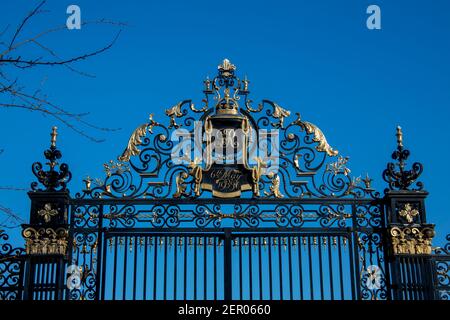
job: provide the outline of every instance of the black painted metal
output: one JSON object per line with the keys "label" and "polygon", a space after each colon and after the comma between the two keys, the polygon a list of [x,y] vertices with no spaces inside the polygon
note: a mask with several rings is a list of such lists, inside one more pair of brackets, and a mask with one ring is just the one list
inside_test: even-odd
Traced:
{"label": "black painted metal", "polygon": [[[0,299],[60,300],[65,299],[109,300],[210,299],[371,300],[416,300],[449,298],[450,244],[430,254],[393,254],[390,229],[395,226],[409,226],[399,214],[400,207],[409,202],[420,212],[413,224],[426,227],[425,202],[426,195],[417,179],[422,171],[422,164],[416,163],[407,171],[406,161],[411,153],[404,148],[400,130],[398,134],[398,147],[391,157],[399,163],[389,163],[382,176],[389,184],[384,197],[371,187],[369,178],[363,181],[352,177],[346,166],[347,158],[336,158],[336,152],[321,139],[322,131],[299,117],[288,125],[283,122],[288,112],[271,101],[263,100],[257,109],[251,106],[247,82],[236,77],[233,68],[224,64],[219,69],[219,75],[205,84],[205,108],[197,111],[187,99],[174,107],[168,128],[152,119],[134,133],[139,136],[139,156],[126,150],[117,163],[106,164],[106,178],[100,182],[86,179],[86,188],[72,197],[67,190],[67,184],[72,177],[67,164],[57,164],[62,155],[56,146],[56,131],[52,132],[52,145],[44,154],[49,163],[49,169],[44,171],[42,163],[34,163],[33,171],[43,188],[36,183],[32,183],[30,224],[23,227],[43,230],[61,228],[68,231],[68,254],[51,254],[14,249],[8,244],[0,245]],[[231,88],[237,93],[233,98],[220,96],[216,108],[238,108],[238,94],[243,101],[238,113],[246,118],[253,129],[275,128],[280,130],[279,194],[274,193],[274,176],[262,176],[256,185],[259,195],[245,190],[239,198],[214,198],[204,189],[196,195],[195,180],[188,166],[174,163],[171,158],[172,141],[168,140],[174,128],[187,127],[195,120],[205,121],[215,111],[208,107],[213,92]],[[75,265],[79,275],[80,285],[69,289],[68,267]],[[49,220],[37,213],[48,203],[58,213]],[[371,286],[370,266],[376,266],[380,281],[376,287]],[[224,127],[228,122],[215,118],[214,125]],[[187,114],[188,105],[200,117]],[[243,181],[250,181],[250,173],[245,171]],[[0,234],[0,241],[8,240],[6,235]]]}

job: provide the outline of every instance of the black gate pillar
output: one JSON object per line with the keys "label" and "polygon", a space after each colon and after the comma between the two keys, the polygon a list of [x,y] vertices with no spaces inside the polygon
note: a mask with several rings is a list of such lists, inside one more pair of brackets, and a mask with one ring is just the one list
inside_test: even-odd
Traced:
{"label": "black gate pillar", "polygon": [[[44,170],[43,166],[39,161],[33,164],[32,169],[39,182],[33,182],[31,186],[32,190],[28,193],[31,200],[30,220],[28,224],[24,224],[22,234],[26,242],[26,262],[24,282],[24,299],[35,300],[60,300],[65,298],[65,272],[69,245],[68,222],[68,210],[69,192],[66,188],[66,184],[71,178],[71,174],[66,164],[59,164],[58,160],[63,156],[56,146],[57,127],[53,127],[51,135],[51,147],[43,153],[47,160],[48,170]],[[39,189],[39,183],[44,187]]]}
{"label": "black gate pillar", "polygon": [[389,184],[389,188],[385,190],[385,198],[387,221],[387,260],[390,271],[390,288],[391,298],[395,300],[413,300],[434,299],[433,276],[431,256],[432,250],[431,243],[435,234],[433,225],[426,222],[425,200],[428,194],[423,188],[423,184],[416,181],[423,171],[423,166],[419,163],[413,163],[410,170],[406,170],[406,161],[410,154],[409,150],[404,149],[401,127],[397,127],[397,148],[392,155],[392,159],[396,160],[396,163],[388,163],[387,167],[383,174],[383,179]]}

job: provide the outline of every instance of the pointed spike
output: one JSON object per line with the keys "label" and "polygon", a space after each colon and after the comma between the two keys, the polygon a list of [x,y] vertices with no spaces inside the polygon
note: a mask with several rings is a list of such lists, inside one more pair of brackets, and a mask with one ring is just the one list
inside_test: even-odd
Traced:
{"label": "pointed spike", "polygon": [[52,131],[50,135],[51,135],[51,147],[56,147],[56,143],[57,135],[58,135],[57,130],[58,128],[55,126],[53,126],[52,129]]}
{"label": "pointed spike", "polygon": [[397,126],[397,133],[396,131],[397,143],[398,147],[401,148],[403,147],[403,135],[402,128],[399,126]]}

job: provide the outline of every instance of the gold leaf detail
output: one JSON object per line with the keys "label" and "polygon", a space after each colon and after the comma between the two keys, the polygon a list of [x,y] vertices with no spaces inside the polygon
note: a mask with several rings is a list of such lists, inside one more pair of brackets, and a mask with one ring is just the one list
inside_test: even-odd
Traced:
{"label": "gold leaf detail", "polygon": [[320,152],[325,152],[330,156],[335,156],[338,154],[338,150],[334,150],[328,143],[326,138],[322,131],[315,125],[309,122],[308,122],[301,120],[300,115],[299,113],[296,113],[298,117],[293,123],[294,125],[298,125],[299,126],[304,130],[305,130],[307,134],[313,134],[313,141],[318,143],[317,147],[316,145],[316,150]]}
{"label": "gold leaf detail", "polygon": [[128,162],[131,156],[135,156],[139,154],[140,150],[136,147],[142,144],[142,138],[146,135],[147,131],[153,133],[152,129],[159,124],[153,120],[153,115],[151,114],[149,118],[149,123],[144,124],[140,126],[134,131],[129,139],[127,147],[124,151],[121,156],[118,157],[118,160],[124,162]]}

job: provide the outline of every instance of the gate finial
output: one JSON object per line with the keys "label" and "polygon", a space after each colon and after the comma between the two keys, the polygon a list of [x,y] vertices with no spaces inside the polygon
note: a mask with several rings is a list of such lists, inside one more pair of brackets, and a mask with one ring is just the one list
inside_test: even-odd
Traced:
{"label": "gate finial", "polygon": [[402,147],[403,147],[403,135],[402,128],[399,126],[397,126],[397,134],[396,132],[397,140],[397,144],[399,148]]}
{"label": "gate finial", "polygon": [[[67,164],[63,163],[59,164],[58,161],[62,156],[61,152],[56,146],[56,139],[58,134],[56,125],[54,126],[50,135],[51,137],[51,143],[50,148],[44,151],[44,157],[49,161],[46,163],[49,167],[49,170],[44,170],[42,162],[37,162],[33,163],[32,168],[33,173],[37,178],[40,183],[45,187],[44,191],[62,191],[66,190],[66,185],[70,180],[72,175]],[[39,190],[37,182],[33,182],[30,187],[34,190]],[[55,168],[59,165],[59,172]]]}
{"label": "gate finial", "polygon": [[57,128],[58,127],[54,126],[52,127],[52,131],[50,135],[51,135],[51,147],[56,147],[56,141],[58,133],[57,132]]}
{"label": "gate finial", "polygon": [[410,155],[410,151],[404,148],[403,141],[403,134],[401,126],[397,126],[396,136],[397,138],[397,148],[392,155],[392,159],[398,161],[395,163],[389,162],[383,173],[383,179],[389,184],[389,188],[384,191],[393,190],[411,190],[410,187],[415,184],[417,188],[412,191],[423,190],[423,182],[415,182],[423,172],[423,165],[418,162],[413,163],[411,170],[405,170],[406,162]]}

